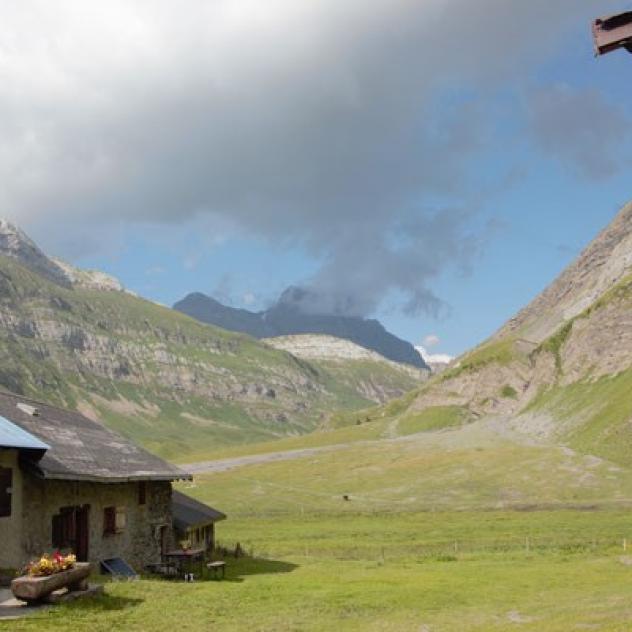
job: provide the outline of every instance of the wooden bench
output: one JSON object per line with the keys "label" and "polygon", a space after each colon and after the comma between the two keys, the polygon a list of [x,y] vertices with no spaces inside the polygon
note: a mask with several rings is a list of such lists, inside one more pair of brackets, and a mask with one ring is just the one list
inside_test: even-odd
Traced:
{"label": "wooden bench", "polygon": [[215,562],[210,562],[206,565],[208,570],[210,570],[213,574],[214,578],[217,578],[221,570],[221,579],[224,579],[225,573],[226,563],[223,561],[213,561]]}

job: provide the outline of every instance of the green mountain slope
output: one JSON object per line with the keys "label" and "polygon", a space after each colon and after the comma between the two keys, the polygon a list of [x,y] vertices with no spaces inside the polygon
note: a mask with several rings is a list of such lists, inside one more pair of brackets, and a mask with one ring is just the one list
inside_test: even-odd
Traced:
{"label": "green mountain slope", "polygon": [[[317,426],[332,410],[364,407],[375,401],[353,383],[339,380],[333,373],[241,334],[232,333],[200,323],[184,315],[120,291],[105,291],[63,286],[21,265],[18,261],[0,255],[0,386],[12,391],[76,409],[101,420],[165,457],[181,456],[189,451],[303,433]],[[410,378],[402,373],[400,388],[392,384],[393,374],[387,377],[395,395],[411,387]]]}

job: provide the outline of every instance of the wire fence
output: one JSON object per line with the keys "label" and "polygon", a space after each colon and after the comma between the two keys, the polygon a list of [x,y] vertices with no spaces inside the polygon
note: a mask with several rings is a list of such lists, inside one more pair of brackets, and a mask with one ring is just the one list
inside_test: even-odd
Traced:
{"label": "wire fence", "polygon": [[510,556],[531,556],[535,558],[541,555],[559,555],[566,556],[591,554],[598,555],[609,554],[630,555],[629,560],[624,560],[632,566],[632,532],[629,537],[571,538],[519,536],[495,539],[460,539],[430,542],[417,542],[409,544],[395,544],[385,543],[381,545],[374,542],[360,543],[356,545],[329,543],[324,545],[312,540],[286,546],[260,547],[247,543],[220,544],[224,551],[232,551],[237,549],[249,557],[267,559],[278,557],[302,557],[315,559],[345,561],[369,561],[382,562],[402,560],[431,561],[457,561],[479,556],[484,557],[499,555]]}

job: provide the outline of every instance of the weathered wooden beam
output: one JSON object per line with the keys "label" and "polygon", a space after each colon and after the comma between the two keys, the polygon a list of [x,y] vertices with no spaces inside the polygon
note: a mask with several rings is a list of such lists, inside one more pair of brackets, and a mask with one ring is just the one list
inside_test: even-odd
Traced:
{"label": "weathered wooden beam", "polygon": [[614,51],[623,48],[632,53],[632,10],[618,14],[599,18],[594,21],[592,26],[595,51],[596,56],[603,55]]}

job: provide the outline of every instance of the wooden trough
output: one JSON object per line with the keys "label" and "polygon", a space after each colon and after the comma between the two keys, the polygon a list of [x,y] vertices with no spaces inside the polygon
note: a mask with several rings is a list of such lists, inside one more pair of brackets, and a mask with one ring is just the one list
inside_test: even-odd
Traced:
{"label": "wooden trough", "polygon": [[11,590],[13,594],[17,599],[30,603],[41,601],[45,601],[52,593],[61,589],[66,588],[70,591],[84,591],[88,589],[87,579],[91,572],[92,568],[89,563],[76,563],[74,568],[47,576],[38,577],[22,576],[11,581]]}

